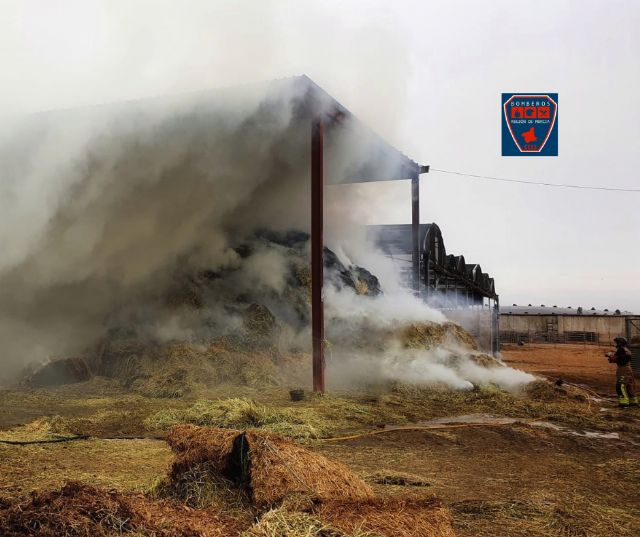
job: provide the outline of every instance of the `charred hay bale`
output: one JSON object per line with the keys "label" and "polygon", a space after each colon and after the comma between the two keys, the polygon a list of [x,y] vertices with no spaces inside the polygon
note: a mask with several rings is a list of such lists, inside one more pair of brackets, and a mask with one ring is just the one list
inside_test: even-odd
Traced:
{"label": "charred hay bale", "polygon": [[0,536],[13,537],[37,535],[43,537],[103,537],[126,534],[143,535],[153,535],[157,537],[224,537],[235,534],[243,528],[236,519],[216,514],[210,511],[194,512],[175,502],[164,500],[154,501],[139,493],[127,494],[70,481],[58,490],[32,493],[29,498],[0,508]]}
{"label": "charred hay bale", "polygon": [[226,478],[231,480],[246,491],[254,505],[261,507],[272,505],[291,495],[302,494],[317,498],[367,499],[373,497],[372,489],[357,476],[345,467],[278,435],[252,430],[244,432],[225,429],[206,428],[187,425],[173,427],[167,438],[170,446],[179,455],[170,470],[170,478],[175,480],[192,465],[209,461]]}
{"label": "charred hay bale", "polygon": [[333,500],[316,502],[311,509],[311,514],[319,519],[344,532],[350,534],[358,530],[362,532],[372,532],[375,536],[388,537],[455,537],[452,525],[452,520],[449,510],[436,498],[421,499],[385,498],[380,497],[366,500]]}
{"label": "charred hay bale", "polygon": [[53,386],[83,382],[91,379],[91,373],[85,361],[81,358],[66,358],[49,362],[35,371],[26,381],[30,385],[36,387]]}
{"label": "charred hay bale", "polygon": [[324,257],[325,279],[330,282],[339,289],[347,287],[353,290],[357,294],[369,296],[376,296],[382,294],[382,290],[378,278],[364,268],[354,265],[348,266],[344,265],[333,251],[325,247],[324,250]]}

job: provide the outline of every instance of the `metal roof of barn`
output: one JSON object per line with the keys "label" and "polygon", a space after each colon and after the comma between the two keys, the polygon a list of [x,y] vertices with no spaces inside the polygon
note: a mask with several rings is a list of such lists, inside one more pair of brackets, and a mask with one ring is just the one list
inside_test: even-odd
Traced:
{"label": "metal roof of barn", "polygon": [[552,315],[575,316],[618,316],[633,315],[628,311],[622,311],[617,315],[614,310],[604,311],[606,310],[582,307],[582,313],[578,313],[578,307],[564,307],[540,305],[541,306],[530,306],[524,305],[508,306],[502,305],[500,313],[506,315]]}
{"label": "metal roof of barn", "polygon": [[[360,143],[361,150],[359,163],[348,171],[349,177],[342,178],[340,182],[367,182],[409,179],[415,174],[420,173],[423,167],[390,144],[361,121],[350,111],[306,75],[279,80],[275,83],[290,84],[302,89],[303,98],[301,104],[306,115],[312,117],[323,111],[335,122],[342,126],[353,127]],[[332,178],[328,177],[330,183]]]}
{"label": "metal roof of barn", "polygon": [[[483,272],[480,264],[466,264],[464,256],[447,255],[443,237],[439,226],[433,222],[429,224],[420,224],[418,238],[421,251],[424,257],[424,263],[428,263],[431,269],[444,278],[455,280],[462,284],[491,298],[496,297],[494,278]],[[367,238],[371,241],[384,253],[391,257],[410,256],[413,250],[411,224],[396,224],[394,225],[375,225],[367,226]]]}
{"label": "metal roof of barn", "polygon": [[357,140],[356,147],[349,146],[349,155],[352,160],[340,178],[326,173],[326,183],[343,183],[406,180],[426,169],[390,144],[361,121],[337,100],[306,75],[295,76],[256,83],[158,96],[154,96],[68,108],[43,111],[31,114],[25,118],[36,126],[44,122],[95,117],[107,123],[113,114],[164,109],[186,103],[205,108],[209,105],[227,105],[231,108],[247,94],[260,101],[260,106],[279,105],[284,97],[292,99],[294,115],[299,119],[309,119],[321,116],[325,118],[326,144],[340,146],[341,134],[348,133],[353,135],[349,141]]}

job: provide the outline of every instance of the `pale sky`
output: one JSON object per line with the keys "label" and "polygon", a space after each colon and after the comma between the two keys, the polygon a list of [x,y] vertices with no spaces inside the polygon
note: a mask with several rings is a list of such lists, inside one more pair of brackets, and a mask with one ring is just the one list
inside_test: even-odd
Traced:
{"label": "pale sky", "polygon": [[[640,79],[640,2],[633,0],[548,0],[522,5],[509,1],[363,1],[79,0],[0,0],[0,114],[19,113],[197,90],[306,73],[386,139],[415,160],[442,169],[492,176],[550,182],[640,188],[640,109],[637,95]],[[449,253],[463,254],[493,276],[503,303],[564,305],[640,311],[640,194],[551,188],[491,182],[434,173],[422,177],[421,221],[439,223]],[[557,92],[559,96],[559,157],[500,157],[500,94],[504,92]],[[409,222],[409,184],[399,182],[368,185],[380,201],[370,210],[370,223]]]}

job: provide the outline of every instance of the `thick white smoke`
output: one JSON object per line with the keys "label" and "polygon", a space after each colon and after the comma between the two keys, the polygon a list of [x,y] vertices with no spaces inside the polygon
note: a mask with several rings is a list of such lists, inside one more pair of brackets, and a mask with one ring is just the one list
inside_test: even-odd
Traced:
{"label": "thick white smoke", "polygon": [[[345,265],[364,266],[379,278],[384,294],[364,300],[351,290],[329,286],[325,291],[326,301],[326,316],[331,322],[331,333],[342,342],[353,339],[374,341],[379,335],[389,331],[399,333],[408,323],[447,322],[445,314],[426,305],[423,301],[416,299],[401,275],[400,266],[376,248],[362,223],[371,220],[371,212],[381,200],[371,197],[371,191],[358,185],[335,186],[330,192],[328,241]],[[523,385],[534,380],[534,376],[506,366],[486,367],[478,365],[469,349],[462,348],[458,341],[445,339],[438,347],[428,350],[408,349],[395,339],[382,349],[334,348],[330,349],[329,375],[333,385],[344,387],[377,383],[400,382],[425,386],[444,386],[455,389],[470,389],[475,385],[494,385],[515,392]],[[454,320],[463,326],[478,323],[478,312],[464,309],[453,310]],[[488,309],[481,313],[492,314]]]}
{"label": "thick white smoke", "polygon": [[419,386],[442,387],[457,389],[471,389],[475,386],[486,386],[493,385],[516,393],[524,384],[536,380],[532,375],[509,367],[496,360],[487,366],[474,358],[482,353],[463,347],[456,338],[446,336],[428,349],[407,348],[401,341],[403,332],[412,322],[420,325],[429,321],[439,323],[447,321],[442,313],[432,309],[413,297],[407,290],[403,290],[365,299],[348,290],[337,290],[331,287],[326,291],[327,302],[327,314],[330,321],[330,333],[340,344],[329,349],[329,377],[333,386],[343,388],[400,382]]}

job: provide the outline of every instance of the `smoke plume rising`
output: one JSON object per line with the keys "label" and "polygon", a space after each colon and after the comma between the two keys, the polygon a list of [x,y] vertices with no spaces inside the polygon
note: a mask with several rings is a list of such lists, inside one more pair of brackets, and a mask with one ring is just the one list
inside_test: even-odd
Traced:
{"label": "smoke plume rising", "polygon": [[[303,282],[308,263],[310,122],[305,115],[306,78],[224,91],[35,115],[13,123],[1,136],[0,156],[5,222],[0,240],[0,333],[4,376],[13,378],[26,365],[80,353],[106,335],[132,332],[136,337],[163,342],[185,340],[197,344],[217,336],[242,331],[244,313],[256,305],[266,307],[283,326],[281,347],[309,349],[308,314],[303,296],[291,294],[292,281]],[[383,294],[365,297],[330,280],[326,287],[327,337],[340,343],[329,367],[343,371],[342,382],[360,382],[347,371],[367,359],[369,380],[394,380],[465,388],[472,382],[518,383],[515,376],[504,371],[482,375],[472,367],[452,367],[445,351],[403,352],[393,345],[365,356],[349,342],[364,331],[383,332],[411,322],[444,322],[444,316],[414,298],[402,285],[390,264],[367,243],[358,224],[358,210],[349,210],[366,200],[343,199],[327,208],[327,243],[343,267],[363,266],[381,277]],[[343,128],[327,132],[327,176],[338,180],[368,161],[378,142],[366,130],[349,123]],[[329,103],[319,102],[313,113],[324,113]],[[273,239],[269,232],[289,237],[285,241]]]}

